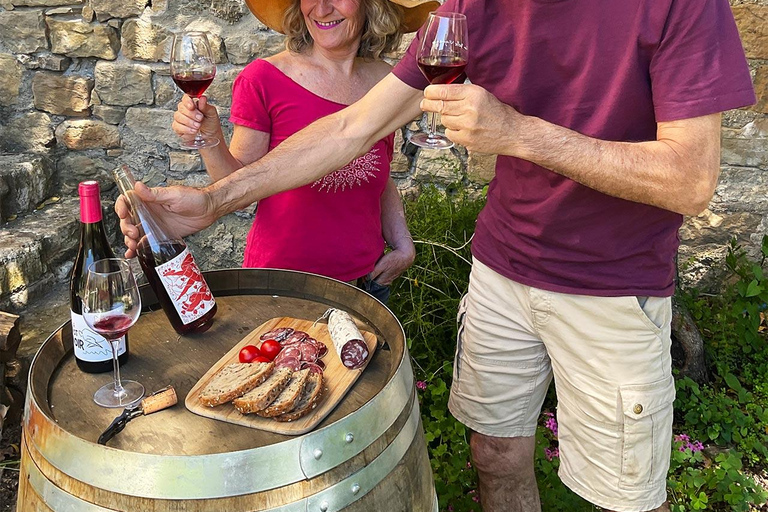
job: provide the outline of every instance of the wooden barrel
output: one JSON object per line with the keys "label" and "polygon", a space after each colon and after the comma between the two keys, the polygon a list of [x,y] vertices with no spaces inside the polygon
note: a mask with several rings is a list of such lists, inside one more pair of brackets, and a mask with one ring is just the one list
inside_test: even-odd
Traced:
{"label": "wooden barrel", "polygon": [[[43,344],[31,366],[25,414],[18,511],[105,511],[146,512],[163,511],[225,512],[248,511],[293,512],[371,511],[436,512],[437,501],[420,418],[413,375],[402,327],[389,310],[367,294],[345,283],[306,273],[276,270],[230,269],[205,274],[218,301],[218,314],[209,332],[179,337],[160,310],[145,312],[129,333],[131,358],[122,371],[124,377],[137,379],[150,391],[174,384],[181,402],[172,408],[135,419],[105,447],[95,441],[120,410],[100,408],[92,402],[92,393],[111,378],[109,374],[91,375],[77,370],[73,355],[70,323],[66,323]],[[183,399],[199,378],[243,336],[272,317],[319,318],[328,307],[344,308],[366,324],[366,328],[377,335],[380,347],[361,376],[338,406],[315,430],[302,436],[290,437],[200,417],[184,409]],[[149,288],[143,288],[144,304],[156,302]]]}

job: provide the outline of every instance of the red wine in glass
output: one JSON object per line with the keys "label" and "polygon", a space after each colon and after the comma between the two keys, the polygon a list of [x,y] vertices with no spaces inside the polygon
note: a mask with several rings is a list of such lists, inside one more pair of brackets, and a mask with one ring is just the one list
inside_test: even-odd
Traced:
{"label": "red wine in glass", "polygon": [[172,77],[177,86],[188,95],[194,98],[199,98],[207,89],[212,82],[215,76],[215,74],[197,71],[187,71],[174,74]]}
{"label": "red wine in glass", "polygon": [[[417,55],[417,63],[422,72],[431,84],[450,84],[462,75],[468,61],[468,36],[466,18],[463,14],[448,12],[434,12],[430,14],[421,38],[421,42]],[[420,147],[432,149],[447,149],[453,147],[453,142],[436,132],[436,114],[431,112],[429,133],[414,133],[410,138],[411,142]]]}
{"label": "red wine in glass", "polygon": [[[170,67],[172,78],[179,88],[196,100],[201,97],[213,80],[216,72],[216,67],[212,51],[206,33],[198,31],[184,31],[174,35],[171,52]],[[181,148],[192,149],[210,148],[219,144],[219,139],[214,137],[205,137],[198,132],[194,139],[190,142],[185,141],[180,144]]]}
{"label": "red wine in glass", "polygon": [[456,80],[463,72],[467,64],[467,60],[457,56],[429,56],[418,59],[418,65],[421,71],[431,84],[449,84]]}
{"label": "red wine in glass", "polygon": [[123,314],[116,314],[111,316],[103,317],[94,323],[92,327],[94,331],[101,335],[108,340],[114,340],[124,336],[134,322],[134,318]]}

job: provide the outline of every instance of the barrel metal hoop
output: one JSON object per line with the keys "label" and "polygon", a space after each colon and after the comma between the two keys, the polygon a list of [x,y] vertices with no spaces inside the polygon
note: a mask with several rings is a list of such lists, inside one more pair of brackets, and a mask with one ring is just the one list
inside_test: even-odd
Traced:
{"label": "barrel metal hoop", "polygon": [[28,476],[30,486],[38,495],[48,508],[54,511],[61,512],[114,512],[114,510],[101,507],[83,500],[62,490],[47,479],[42,473],[34,462],[30,459],[25,466]]}
{"label": "barrel metal hoop", "polygon": [[[395,374],[379,393],[353,414],[307,436],[263,447],[234,452],[191,456],[159,455],[125,451],[99,445],[82,439],[62,429],[29,399],[25,416],[25,428],[29,441],[46,461],[63,473],[77,480],[110,492],[152,499],[202,499],[223,498],[260,492],[286,486],[327,471],[358,454],[384,433],[403,411],[397,404],[407,404],[413,389],[413,373],[406,350]],[[323,452],[319,459],[314,458],[316,448]],[[363,414],[366,420],[356,421],[357,414]],[[45,434],[38,432],[38,423],[44,427]],[[353,441],[349,443],[346,435],[353,432]]]}
{"label": "barrel metal hoop", "polygon": [[413,372],[407,352],[396,374],[400,377],[393,380],[387,385],[393,387],[384,394],[383,390],[376,398],[363,406],[354,413],[321,430],[305,435],[302,441],[300,455],[300,465],[306,478],[310,479],[336,467],[360,453],[386,432],[395,422],[408,402],[407,398],[413,394]]}
{"label": "barrel metal hoop", "polygon": [[418,402],[415,398],[409,419],[389,446],[370,463],[347,478],[322,491],[307,498],[307,512],[338,512],[363,497],[376,487],[401,461],[411,445],[418,430],[420,417]]}

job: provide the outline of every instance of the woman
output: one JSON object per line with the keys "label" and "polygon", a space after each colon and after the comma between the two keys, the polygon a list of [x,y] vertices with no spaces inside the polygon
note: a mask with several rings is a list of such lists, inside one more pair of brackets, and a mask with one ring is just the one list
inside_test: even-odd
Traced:
{"label": "woman", "polygon": [[[230,147],[222,145],[200,151],[209,175],[215,181],[260,158],[291,135],[319,118],[337,111],[356,101],[391,70],[379,57],[397,48],[402,32],[416,30],[438,3],[412,0],[254,0],[247,3],[255,15],[269,27],[287,35],[287,50],[268,58],[254,61],[243,70],[234,82],[230,121],[235,125]],[[405,220],[402,204],[395,184],[389,175],[394,135],[376,142],[368,152],[341,169],[312,184],[261,200],[247,241],[243,266],[307,271],[358,284],[384,302],[388,299],[390,283],[414,261],[415,251]],[[197,106],[185,95],[174,116],[173,130],[188,141],[198,132],[224,140],[217,110],[202,97]],[[416,7],[405,9],[399,2],[405,2]],[[385,253],[385,243],[392,249]]]}

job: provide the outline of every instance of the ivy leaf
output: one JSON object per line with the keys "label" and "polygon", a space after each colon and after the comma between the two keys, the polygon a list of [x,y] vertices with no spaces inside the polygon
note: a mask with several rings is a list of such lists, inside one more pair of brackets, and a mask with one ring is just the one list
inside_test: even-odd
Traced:
{"label": "ivy leaf", "polygon": [[760,295],[762,289],[756,279],[753,279],[748,285],[745,293],[745,297],[754,297]]}

